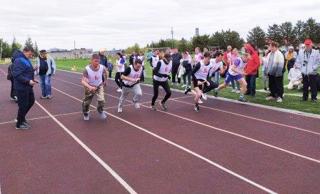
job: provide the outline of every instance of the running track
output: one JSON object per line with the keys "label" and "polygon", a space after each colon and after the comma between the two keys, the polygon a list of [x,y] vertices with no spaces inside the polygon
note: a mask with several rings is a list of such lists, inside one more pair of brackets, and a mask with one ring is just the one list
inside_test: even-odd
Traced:
{"label": "running track", "polygon": [[40,100],[40,88],[35,86],[36,102],[28,116],[33,129],[25,131],[14,130],[14,120],[18,106],[8,100],[9,82],[5,78],[5,65],[0,70],[0,185],[0,193],[161,193],[320,193],[320,119],[251,106],[242,104],[210,99],[203,104],[199,113],[193,112],[192,97],[174,91],[168,104],[169,112],[153,111],[149,108],[152,95],[152,88],[143,85],[143,105],[140,110],[135,109],[129,98],[124,108],[124,112],[120,114],[116,113],[119,94],[115,92],[115,82],[109,79],[106,91],[106,110],[109,114],[106,121],[101,121],[95,111],[96,101],[92,103],[91,121],[87,122],[82,120],[81,103],[83,92],[80,82],[81,75],[60,71],[53,79],[53,100]]}

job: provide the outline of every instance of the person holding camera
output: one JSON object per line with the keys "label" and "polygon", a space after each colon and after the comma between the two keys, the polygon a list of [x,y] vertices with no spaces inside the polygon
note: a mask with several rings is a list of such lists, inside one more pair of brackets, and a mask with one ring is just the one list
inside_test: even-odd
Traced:
{"label": "person holding camera", "polygon": [[303,81],[303,96],[302,101],[306,101],[308,100],[309,92],[309,86],[311,89],[311,98],[312,102],[317,102],[317,74],[318,76],[317,70],[319,66],[320,62],[320,55],[318,50],[313,49],[313,44],[311,39],[306,39],[304,43],[305,45],[305,49],[303,52],[299,52],[295,65],[301,70]]}

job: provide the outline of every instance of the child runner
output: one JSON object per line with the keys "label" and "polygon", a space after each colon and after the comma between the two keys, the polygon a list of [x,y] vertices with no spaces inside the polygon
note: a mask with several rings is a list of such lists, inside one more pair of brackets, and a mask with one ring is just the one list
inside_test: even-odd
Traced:
{"label": "child runner", "polygon": [[240,85],[240,96],[239,101],[246,102],[244,95],[246,91],[247,84],[243,76],[244,72],[243,71],[244,67],[244,63],[240,57],[239,56],[238,51],[235,47],[232,52],[232,57],[230,65],[228,71],[226,75],[226,79],[225,80],[219,87],[214,90],[214,95],[216,96],[218,95],[218,91],[224,88],[231,82],[234,80],[238,82]]}
{"label": "child runner", "polygon": [[[87,65],[83,73],[82,81],[81,82],[84,87],[85,95],[82,105],[84,120],[89,120],[89,108],[93,98],[96,94],[98,103],[97,110],[99,112],[101,119],[106,119],[107,116],[105,111],[103,111],[104,106],[105,102],[104,93],[104,87],[103,87],[106,83],[108,73],[106,67],[102,65],[99,64],[100,58],[98,54],[93,54],[91,58],[91,64]],[[102,76],[104,76],[104,78],[105,82],[102,81]]]}
{"label": "child runner", "polygon": [[166,101],[170,98],[171,94],[170,85],[169,87],[168,79],[170,78],[169,74],[171,73],[172,68],[172,64],[171,57],[169,53],[167,53],[163,56],[165,57],[159,61],[153,71],[153,81],[154,97],[153,95],[151,106],[153,110],[156,110],[155,102],[158,97],[158,94],[159,86],[162,86],[166,93],[165,97],[164,98],[159,104],[161,106],[162,110],[166,111],[167,109]]}
{"label": "child runner", "polygon": [[140,105],[139,101],[140,101],[142,95],[142,91],[139,83],[143,70],[142,65],[142,61],[139,59],[135,59],[133,67],[131,64],[130,66],[126,68],[125,72],[121,75],[121,78],[123,82],[122,88],[122,92],[119,100],[118,109],[118,113],[121,113],[123,110],[123,104],[129,93],[133,93],[134,94],[133,98],[133,102],[135,106],[135,108],[139,109]]}
{"label": "child runner", "polygon": [[117,69],[117,73],[115,75],[115,81],[118,87],[117,92],[121,92],[122,91],[121,88],[122,88],[121,83],[121,74],[124,72],[125,68],[125,64],[126,62],[124,56],[119,52],[118,54],[117,52],[118,59],[116,65]]}
{"label": "child runner", "polygon": [[[192,72],[192,75],[194,90],[192,91],[195,96],[194,100],[195,104],[194,110],[197,112],[199,111],[199,101],[202,96],[204,90],[206,93],[216,87],[218,86],[212,82],[207,80],[209,73],[210,69],[214,66],[213,65],[210,61],[211,56],[209,52],[205,52],[207,53],[204,53],[203,58],[200,62],[196,64]],[[186,94],[192,90],[188,89],[185,93]]]}

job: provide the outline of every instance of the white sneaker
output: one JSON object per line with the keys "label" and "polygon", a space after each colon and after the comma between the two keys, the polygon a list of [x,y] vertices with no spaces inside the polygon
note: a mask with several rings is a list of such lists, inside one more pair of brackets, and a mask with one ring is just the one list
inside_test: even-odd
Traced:
{"label": "white sneaker", "polygon": [[183,84],[181,87],[185,88],[186,86],[186,84]]}
{"label": "white sneaker", "polygon": [[134,102],[134,106],[136,109],[140,109],[140,103],[136,102],[135,104]]}
{"label": "white sneaker", "polygon": [[236,90],[236,93],[239,94],[240,94],[240,90]]}
{"label": "white sneaker", "polygon": [[100,113],[99,114],[101,119],[106,119],[107,117],[107,115],[105,111],[104,111]]}
{"label": "white sneaker", "polygon": [[199,104],[203,104],[203,102],[200,98],[198,101]]}
{"label": "white sneaker", "polygon": [[83,119],[86,121],[88,121],[90,119],[89,114],[90,113],[84,113],[83,115]]}
{"label": "white sneaker", "polygon": [[266,97],[267,102],[268,101],[273,100],[275,100],[275,98],[271,96],[270,96]]}
{"label": "white sneaker", "polygon": [[235,93],[236,91],[236,89],[232,89],[231,92]]}
{"label": "white sneaker", "polygon": [[122,113],[123,111],[122,107],[118,107],[118,111],[117,109],[118,113]]}
{"label": "white sneaker", "polygon": [[202,98],[203,100],[207,100],[207,95],[204,93],[202,93]]}
{"label": "white sneaker", "polygon": [[119,88],[118,87],[117,92],[121,92],[122,90],[123,89]]}
{"label": "white sneaker", "polygon": [[283,101],[284,100],[280,97],[278,97],[276,101],[278,103],[282,103]]}

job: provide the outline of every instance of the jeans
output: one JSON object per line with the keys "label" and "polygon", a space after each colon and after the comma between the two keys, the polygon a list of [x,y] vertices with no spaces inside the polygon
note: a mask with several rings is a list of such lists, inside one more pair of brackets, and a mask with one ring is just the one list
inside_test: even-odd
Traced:
{"label": "jeans", "polygon": [[253,96],[255,96],[256,92],[256,75],[248,75],[246,76],[247,88],[247,92],[246,94]]}
{"label": "jeans", "polygon": [[45,75],[41,75],[39,76],[40,78],[40,84],[42,95],[43,97],[50,96],[52,95],[51,90],[51,76]]}

